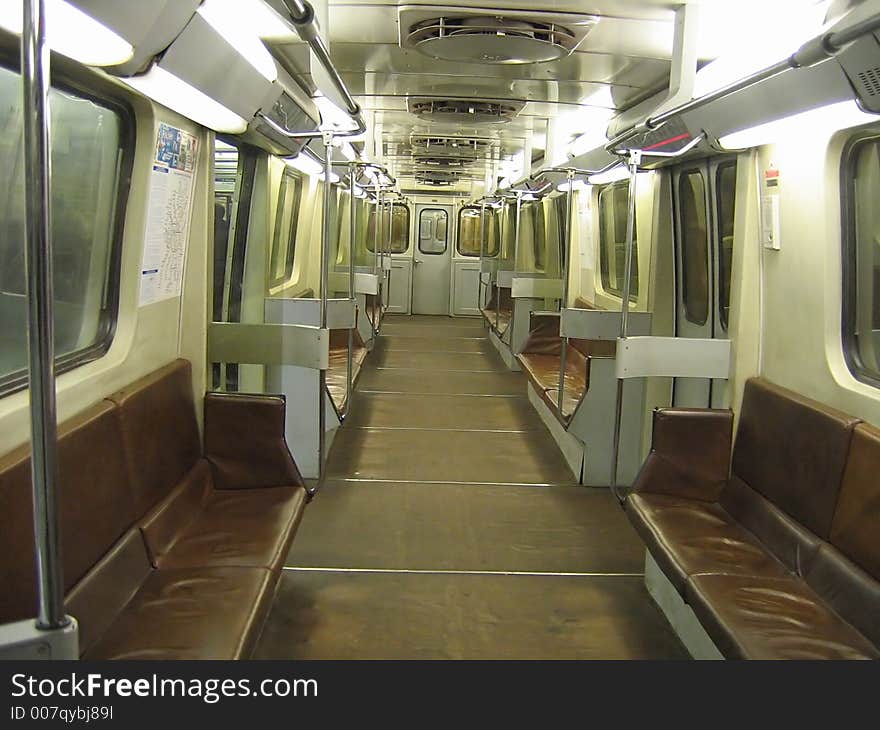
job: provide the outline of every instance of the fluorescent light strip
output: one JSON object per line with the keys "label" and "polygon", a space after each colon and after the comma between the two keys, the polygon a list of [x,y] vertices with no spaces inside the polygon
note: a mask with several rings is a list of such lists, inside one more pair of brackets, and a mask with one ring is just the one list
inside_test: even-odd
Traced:
{"label": "fluorescent light strip", "polygon": [[576,179],[570,182],[566,181],[557,186],[557,190],[563,192],[567,191],[571,187],[572,191],[589,190],[592,186],[582,179]]}
{"label": "fluorescent light strip", "polygon": [[[121,64],[131,59],[134,52],[133,46],[120,36],[95,19],[63,0],[46,0],[47,45],[53,50],[86,65],[97,66],[109,66]],[[0,0],[0,27],[17,35],[22,35],[22,3],[18,0]]]}
{"label": "fluorescent light strip", "polygon": [[590,185],[604,185],[628,179],[630,175],[629,169],[623,165],[619,165],[606,171],[592,175],[587,179]]}
{"label": "fluorescent light strip", "polygon": [[161,104],[175,111],[201,125],[219,132],[232,133],[243,133],[247,128],[246,120],[197,89],[159,66],[155,66],[147,74],[120,79],[127,84]]}
{"label": "fluorescent light strip", "polygon": [[830,131],[834,131],[872,122],[880,121],[880,115],[866,113],[859,108],[855,101],[847,101],[821,107],[723,136],[718,140],[723,149],[743,149],[775,143],[783,139],[795,139],[804,144],[811,144],[815,135]]}
{"label": "fluorescent light strip", "polygon": [[199,14],[263,76],[270,82],[277,80],[277,69],[273,58],[253,28],[253,22],[248,18],[257,11],[256,6],[266,7],[261,0],[205,0],[198,10]]}

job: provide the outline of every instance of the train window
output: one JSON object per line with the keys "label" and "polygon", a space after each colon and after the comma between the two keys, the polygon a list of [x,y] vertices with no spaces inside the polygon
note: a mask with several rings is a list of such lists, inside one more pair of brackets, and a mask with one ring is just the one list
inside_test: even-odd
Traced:
{"label": "train window", "polygon": [[876,202],[880,193],[880,136],[859,139],[850,149],[845,176],[848,189],[844,197],[847,202],[844,266],[845,278],[844,329],[845,348],[850,368],[857,377],[880,388],[880,210]]}
{"label": "train window", "polygon": [[[63,372],[104,355],[112,342],[117,311],[122,225],[131,165],[134,129],[130,113],[115,104],[83,93],[53,87],[50,92],[52,239],[53,250],[56,372]],[[24,236],[24,183],[27,172],[24,168],[21,79],[18,73],[0,66],[0,165],[4,171],[5,184],[0,199],[0,395],[21,389],[27,386],[27,306]]]}
{"label": "train window", "polygon": [[736,160],[720,164],[716,171],[715,187],[718,235],[719,267],[719,317],[722,328],[727,331],[729,323],[730,298],[734,228],[736,179]]}
{"label": "train window", "polygon": [[[599,194],[600,265],[600,271],[602,286],[607,292],[622,296],[625,271],[629,185],[627,181],[603,187]],[[634,231],[633,252],[633,262],[631,278],[630,299],[634,301],[639,293],[637,227]]]}
{"label": "train window", "polygon": [[270,286],[279,286],[291,278],[294,266],[298,218],[302,192],[302,178],[287,166],[282,176],[277,205],[270,266]]}
{"label": "train window", "polygon": [[[391,237],[390,254],[405,254],[409,247],[409,234],[410,212],[408,205],[396,202],[393,206],[391,229]],[[369,207],[367,218],[367,234],[366,241],[367,249],[371,252],[375,252],[375,204]],[[388,211],[384,206],[380,218],[381,247],[387,245]]]}
{"label": "train window", "polygon": [[[458,223],[457,252],[462,256],[477,257],[481,256],[482,240],[482,217],[481,208],[474,206],[464,206],[459,210]],[[495,255],[487,252],[489,256]]]}
{"label": "train window", "polygon": [[440,255],[445,253],[448,245],[447,214],[446,210],[425,208],[419,213],[418,242],[419,253],[433,255]]}
{"label": "train window", "polygon": [[[214,230],[212,319],[216,322],[241,322],[245,263],[248,229],[257,158],[256,154],[246,146],[239,147],[234,144],[216,139],[214,154]],[[229,391],[238,391],[239,365],[230,363],[223,368],[220,363],[213,363],[213,387],[217,389],[224,388]]]}
{"label": "train window", "polygon": [[678,190],[678,200],[680,235],[680,247],[682,270],[682,286],[685,315],[690,322],[701,325],[707,322],[710,308],[709,303],[710,295],[708,234],[705,183],[704,176],[700,170],[691,170],[682,173],[679,179]]}
{"label": "train window", "polygon": [[487,209],[486,214],[486,249],[488,257],[497,257],[500,252],[500,240],[501,242],[500,228],[501,212],[497,209]]}

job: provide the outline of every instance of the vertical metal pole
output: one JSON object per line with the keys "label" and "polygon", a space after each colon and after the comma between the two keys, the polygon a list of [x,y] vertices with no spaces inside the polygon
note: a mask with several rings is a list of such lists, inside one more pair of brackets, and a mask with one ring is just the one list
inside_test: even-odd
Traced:
{"label": "vertical metal pole", "polygon": [[[562,299],[560,303],[560,327],[562,312],[568,306],[569,292],[569,263],[571,258],[572,230],[573,226],[571,225],[574,171],[570,169],[567,173],[568,181],[568,187],[566,195],[565,244],[563,252],[563,264],[562,277],[563,288]],[[565,376],[567,356],[568,338],[562,337],[560,347],[560,368],[558,388],[558,406],[561,417],[563,414],[563,403],[565,387]]]}
{"label": "vertical metal pole", "polygon": [[483,281],[482,277],[483,271],[483,264],[487,248],[485,220],[486,212],[486,205],[485,200],[481,200],[480,223],[480,266],[478,274],[478,297],[477,304],[478,314],[482,308],[482,297]]}
{"label": "vertical metal pole", "polygon": [[388,231],[387,254],[388,263],[389,263],[387,271],[387,287],[386,291],[387,299],[387,306],[390,307],[391,279],[392,246],[393,228],[393,224],[394,202],[393,198],[389,198],[389,224]]}
{"label": "vertical metal pole", "polygon": [[[381,310],[382,288],[378,281],[379,270],[381,263],[380,234],[381,202],[381,192],[378,175],[375,178],[375,197],[374,222],[374,273],[377,277],[377,297],[379,304],[379,310]],[[379,323],[381,312],[378,315],[374,305],[372,318],[373,334],[374,339],[379,335]]]}
{"label": "vertical metal pole", "polygon": [[31,460],[34,518],[39,599],[36,626],[41,629],[54,630],[69,624],[69,619],[64,615],[62,569],[59,545],[56,448],[57,433],[54,362],[53,275],[51,241],[51,174],[49,132],[49,102],[50,54],[46,43],[45,0],[24,0],[21,52],[24,122],[24,149],[26,169],[25,204],[26,263],[28,287],[28,344],[32,455]]}
{"label": "vertical metal pole", "polygon": [[[636,190],[638,170],[641,160],[641,150],[631,150],[628,162],[630,177],[628,196],[627,230],[626,237],[626,251],[621,319],[619,338],[623,341],[627,335],[627,330],[633,259],[633,252],[635,229],[636,201]],[[618,490],[618,466],[620,445],[624,382],[621,378],[617,382],[612,463],[611,488],[617,500],[624,502]]]}
{"label": "vertical metal pole", "polygon": [[[325,132],[323,136],[325,151],[325,158],[321,247],[321,266],[319,312],[320,328],[327,331],[328,316],[327,311],[327,295],[329,283],[329,263],[331,215],[331,207],[330,200],[332,181],[332,167],[333,137],[331,133]],[[319,484],[323,483],[325,472],[326,416],[324,400],[324,395],[326,388],[326,370],[322,368],[319,372],[318,397],[318,405],[319,443],[318,447],[319,469]]]}
{"label": "vertical metal pole", "polygon": [[[354,193],[356,184],[356,169],[354,164],[349,164],[350,218],[348,254],[349,275],[348,292],[350,305],[354,308],[356,299],[354,281],[354,241],[356,233],[356,198]],[[347,367],[347,395],[343,418],[347,417],[350,410],[353,393],[353,362],[354,328],[350,328],[348,332]],[[357,327],[357,317],[353,325]]]}

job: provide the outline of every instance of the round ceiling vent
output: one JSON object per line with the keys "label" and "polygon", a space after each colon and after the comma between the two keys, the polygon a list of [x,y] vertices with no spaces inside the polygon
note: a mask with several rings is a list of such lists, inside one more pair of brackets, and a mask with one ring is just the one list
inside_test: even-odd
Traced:
{"label": "round ceiling vent", "polygon": [[418,171],[415,176],[418,183],[427,185],[440,186],[447,186],[455,184],[460,177],[456,174],[447,172],[433,171]]}
{"label": "round ceiling vent", "polygon": [[417,23],[411,27],[407,38],[408,44],[425,55],[444,60],[463,62],[501,64],[523,64],[554,61],[569,55],[581,39],[573,31],[560,25],[507,18],[501,16],[461,17],[450,16],[434,18]]}
{"label": "round ceiling vent", "polygon": [[410,112],[421,119],[434,122],[442,122],[458,124],[478,124],[505,123],[511,121],[519,111],[522,105],[508,104],[501,102],[490,102],[471,100],[456,100],[422,100],[410,102]]}

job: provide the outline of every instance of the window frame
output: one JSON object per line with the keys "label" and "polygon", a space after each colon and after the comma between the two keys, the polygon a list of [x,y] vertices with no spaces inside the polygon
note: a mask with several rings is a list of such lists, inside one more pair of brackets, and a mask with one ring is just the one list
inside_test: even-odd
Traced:
{"label": "window frame", "polygon": [[[483,258],[484,238],[481,234],[480,246],[479,252],[475,254],[471,253],[466,253],[461,250],[461,245],[462,237],[461,233],[462,229],[462,221],[463,215],[466,210],[474,210],[478,212],[481,219],[480,230],[482,235],[482,211],[480,206],[470,205],[463,205],[459,210],[457,223],[456,240],[456,253],[460,256],[468,258]],[[487,254],[486,258],[494,258]]]}
{"label": "window frame", "polygon": [[880,129],[875,127],[853,135],[846,143],[841,156],[840,177],[841,205],[841,267],[842,271],[841,346],[847,367],[855,379],[864,384],[876,388],[880,388],[880,371],[875,371],[865,366],[859,348],[856,334],[858,302],[858,244],[856,226],[856,171],[859,151],[862,146],[873,141],[880,143]]}
{"label": "window frame", "polygon": [[[285,165],[280,183],[277,199],[272,239],[269,258],[269,288],[274,289],[282,286],[290,280],[294,273],[296,248],[297,231],[299,223],[299,210],[303,195],[305,181],[302,175]],[[276,246],[278,245],[280,229],[283,218],[283,207],[282,203],[286,201],[286,191],[285,182],[288,178],[295,181],[295,197],[291,207],[291,215],[286,242],[284,269],[284,274],[275,275],[275,264]]]}
{"label": "window frame", "polygon": [[[623,290],[614,288],[610,283],[611,277],[609,252],[607,248],[604,233],[607,227],[605,223],[601,196],[606,190],[623,189],[627,190],[627,200],[629,195],[630,180],[622,180],[602,186],[597,193],[599,252],[599,275],[602,288],[606,294],[610,295],[622,300],[623,296]],[[639,277],[638,272],[638,230],[637,215],[634,224],[634,244],[633,269],[631,273],[635,274],[634,278],[638,288]],[[629,298],[631,303],[637,303],[640,290],[640,286],[635,292],[631,292]],[[621,274],[621,280],[625,274]]]}
{"label": "window frame", "polygon": [[[127,94],[99,74],[53,52],[51,56],[52,74],[50,88],[96,104],[116,114],[120,119],[118,149],[118,181],[107,259],[107,266],[96,340],[91,345],[55,357],[55,374],[61,375],[103,357],[110,349],[115,338],[119,314],[124,235],[138,136],[137,119],[135,110]],[[28,370],[25,368],[0,377],[0,399],[28,388]],[[18,55],[5,47],[0,53],[0,66],[22,77]]]}
{"label": "window frame", "polygon": [[[393,216],[393,209],[402,208],[406,211],[405,236],[404,241],[406,245],[402,251],[394,251],[392,239],[389,255],[396,256],[404,256],[408,254],[410,247],[410,239],[411,211],[408,203],[394,201],[392,204],[392,211],[391,215]],[[375,237],[369,235],[371,217],[375,220],[375,204],[370,204],[367,208],[364,238],[366,248],[369,253],[375,254]],[[384,214],[380,214],[379,218],[380,222]]]}

